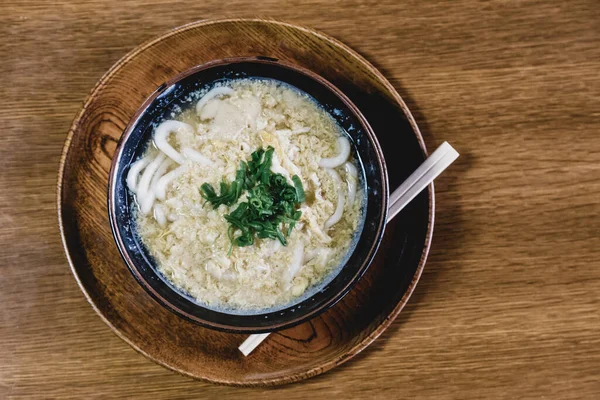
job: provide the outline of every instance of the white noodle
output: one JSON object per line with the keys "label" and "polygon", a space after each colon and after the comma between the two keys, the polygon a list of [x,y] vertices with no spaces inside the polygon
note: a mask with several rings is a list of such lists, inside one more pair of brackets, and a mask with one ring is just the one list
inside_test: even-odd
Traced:
{"label": "white noodle", "polygon": [[160,165],[165,158],[165,154],[159,153],[157,157],[147,166],[143,173],[138,186],[137,191],[137,199],[139,203],[143,203],[148,195],[152,192],[154,192],[150,190],[150,184],[152,179]]}
{"label": "white noodle", "polygon": [[306,133],[310,131],[312,129],[308,127],[303,127],[301,128],[296,129],[291,132],[293,134],[297,134]]}
{"label": "white noodle", "polygon": [[327,171],[331,176],[334,182],[335,188],[336,186],[338,196],[336,209],[334,213],[325,223],[324,227],[326,230],[341,220],[343,213],[345,201],[344,195],[344,191],[342,189],[342,184],[341,179],[339,175],[335,170],[327,168]]}
{"label": "white noodle", "polygon": [[[272,171],[276,173],[281,173],[287,177],[291,182],[289,171],[303,180],[301,172],[299,168],[290,160],[286,154],[282,145],[277,135],[272,135],[265,133],[261,134],[261,138],[270,145],[274,147],[275,151],[273,158],[272,165],[278,163],[283,166],[287,170],[285,175],[282,171],[275,172],[272,168]],[[274,167],[277,169],[279,167]]]}
{"label": "white noodle", "polygon": [[273,153],[271,165],[271,168],[270,168],[273,173],[280,174],[286,177],[286,179],[290,182],[292,182],[289,172],[284,168],[282,167],[278,157],[276,153]]}
{"label": "white noodle", "polygon": [[346,162],[344,165],[346,173],[346,177],[348,188],[348,205],[351,207],[354,203],[357,188],[358,172],[356,166],[351,162]]}
{"label": "white noodle", "polygon": [[214,163],[213,161],[203,155],[199,152],[191,148],[187,147],[186,147],[181,150],[182,155],[187,158],[202,165],[213,165]]}
{"label": "white noodle", "polygon": [[303,180],[301,170],[290,160],[286,154],[282,154],[282,159],[283,163],[288,170],[290,170],[302,180]]}
{"label": "white noodle", "polygon": [[154,217],[157,222],[161,227],[165,227],[167,222],[167,217],[166,217],[164,209],[162,205],[158,203],[154,205]]}
{"label": "white noodle", "polygon": [[300,209],[302,212],[302,218],[305,218],[308,222],[308,226],[311,232],[315,234],[323,243],[330,243],[333,239],[325,233],[319,225],[315,215],[311,208],[303,205]]}
{"label": "white noodle", "polygon": [[317,174],[313,172],[309,177],[309,178],[313,183],[316,186],[314,187],[320,188],[321,184]]}
{"label": "white noodle", "polygon": [[159,200],[164,201],[166,196],[166,187],[174,180],[182,174],[187,170],[187,166],[180,166],[161,177],[158,181],[155,188],[154,187],[154,192],[156,196]]}
{"label": "white noodle", "polygon": [[[162,155],[164,159],[160,164],[156,170],[153,176],[148,189],[144,196],[146,197],[139,198],[138,194],[138,201],[140,204],[141,211],[144,215],[148,214],[154,203],[156,198],[156,188],[157,184],[160,179],[164,174],[168,168],[173,162],[171,159],[167,158],[160,152],[159,156]],[[164,210],[162,213],[163,220],[159,220],[160,216],[160,212],[156,210],[156,206],[161,208],[163,207],[157,204],[155,207],[154,218],[162,228],[166,223],[166,219],[162,225],[161,221],[164,220]]]}
{"label": "white noodle", "polygon": [[194,133],[194,128],[190,125],[179,121],[169,120],[162,123],[155,129],[154,140],[157,148],[160,150],[173,160],[179,164],[183,164],[184,160],[181,154],[178,152],[168,143],[167,138],[170,133],[180,130],[188,131]]}
{"label": "white noodle", "polygon": [[140,199],[138,195],[138,201],[140,204],[140,211],[141,211],[143,215],[147,215],[150,211],[151,210],[153,205],[156,198],[155,193],[154,191],[150,191],[142,198]]}
{"label": "white noodle", "polygon": [[350,144],[348,140],[344,137],[338,137],[338,143],[339,153],[337,156],[330,158],[322,158],[319,162],[319,166],[326,168],[335,168],[343,164],[348,158],[350,154]]}
{"label": "white noodle", "polygon": [[305,258],[305,264],[311,263],[315,268],[320,269],[326,266],[327,260],[330,256],[332,250],[328,248],[316,248],[306,253]]}
{"label": "white noodle", "polygon": [[293,145],[292,145],[288,151],[288,156],[291,161],[293,161],[296,157],[297,153],[299,152],[299,148],[297,146]]}
{"label": "white noodle", "polygon": [[201,120],[206,120],[215,118],[218,112],[221,107],[221,101],[217,99],[213,99],[205,104],[202,108],[199,114]]}
{"label": "white noodle", "polygon": [[325,201],[326,200],[322,197],[321,190],[321,184],[319,179],[316,173],[312,173],[310,177],[309,177],[313,185],[314,189],[314,191],[315,199],[321,202]]}
{"label": "white noodle", "polygon": [[136,193],[137,189],[138,179],[140,172],[148,165],[151,160],[148,156],[140,159],[131,165],[127,177],[127,184],[132,193]]}
{"label": "white noodle", "polygon": [[305,253],[304,262],[306,263],[316,258],[317,257],[321,256],[330,251],[326,248],[316,248],[311,250],[310,250]]}
{"label": "white noodle", "polygon": [[299,242],[296,246],[294,250],[292,260],[285,274],[285,280],[288,285],[294,278],[303,266],[304,262],[304,246],[303,242]]}
{"label": "white noodle", "polygon": [[160,178],[164,175],[166,171],[170,166],[173,162],[170,158],[165,158],[161,163],[155,173],[152,179],[149,187],[151,191],[155,191],[156,186]]}
{"label": "white noodle", "polygon": [[226,87],[216,87],[205,94],[198,102],[196,106],[196,112],[199,114],[202,109],[206,104],[207,102],[216,97],[224,95],[230,95],[234,93],[233,89]]}
{"label": "white noodle", "polygon": [[295,130],[287,129],[275,130],[275,134],[283,134],[288,135],[306,133],[308,132],[312,129],[308,127],[300,127],[302,128],[294,129]]}

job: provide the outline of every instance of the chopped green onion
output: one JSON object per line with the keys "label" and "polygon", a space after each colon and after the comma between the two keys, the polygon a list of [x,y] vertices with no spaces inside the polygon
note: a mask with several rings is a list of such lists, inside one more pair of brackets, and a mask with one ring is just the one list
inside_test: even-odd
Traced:
{"label": "chopped green onion", "polygon": [[[292,178],[293,186],[289,184],[283,175],[272,173],[271,167],[274,150],[271,146],[265,150],[261,148],[252,153],[249,162],[241,162],[234,181],[230,183],[223,181],[220,185],[220,191],[218,195],[212,186],[207,183],[201,184],[200,193],[215,209],[222,205],[232,206],[237,203],[244,190],[247,191],[247,201],[239,203],[235,209],[224,217],[230,226],[228,232],[231,244],[240,247],[254,245],[254,237],[261,239],[277,239],[285,246],[289,236],[302,214],[298,209],[300,203],[305,202],[305,193],[300,179],[296,174]],[[285,229],[285,236],[281,228]]]}

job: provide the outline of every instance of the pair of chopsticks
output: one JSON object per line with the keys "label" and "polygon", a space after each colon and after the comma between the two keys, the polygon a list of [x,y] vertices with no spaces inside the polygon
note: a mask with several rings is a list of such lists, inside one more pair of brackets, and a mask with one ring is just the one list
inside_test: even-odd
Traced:
{"label": "pair of chopsticks", "polygon": [[[391,221],[398,213],[448,167],[454,161],[458,158],[459,154],[448,142],[444,142],[390,195],[389,200],[388,217],[387,222]],[[238,348],[246,357],[271,334],[270,333],[251,334]]]}

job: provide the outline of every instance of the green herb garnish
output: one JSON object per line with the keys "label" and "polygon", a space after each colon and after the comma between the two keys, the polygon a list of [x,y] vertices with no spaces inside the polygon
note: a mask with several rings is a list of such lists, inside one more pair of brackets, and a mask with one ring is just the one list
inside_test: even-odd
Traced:
{"label": "green herb garnish", "polygon": [[234,181],[230,183],[223,181],[220,185],[220,191],[219,195],[208,182],[201,185],[201,194],[215,209],[222,205],[232,206],[238,201],[243,191],[247,191],[247,200],[241,203],[229,214],[224,216],[230,225],[228,233],[231,243],[241,247],[252,245],[256,237],[263,239],[278,239],[283,245],[287,245],[287,239],[294,228],[302,213],[298,208],[300,204],[305,201],[305,193],[300,179],[296,174],[292,178],[293,186],[289,184],[283,175],[274,173],[270,170],[274,149],[268,146],[267,150],[259,149],[251,154],[251,159],[247,162],[241,162]]}
{"label": "green herb garnish", "polygon": [[245,186],[245,182],[247,166],[246,163],[242,162],[239,169],[236,174],[236,178],[230,185],[223,180],[220,185],[220,195],[217,195],[211,184],[204,183],[201,187],[201,193],[204,198],[213,205],[213,208],[217,208],[222,204],[229,206],[235,204],[241,195]]}

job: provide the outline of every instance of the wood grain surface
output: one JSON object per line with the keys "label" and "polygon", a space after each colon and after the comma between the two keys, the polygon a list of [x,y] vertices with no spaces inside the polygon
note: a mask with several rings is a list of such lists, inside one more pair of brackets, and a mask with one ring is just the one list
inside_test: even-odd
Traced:
{"label": "wood grain surface", "polygon": [[[597,398],[600,394],[600,131],[600,9],[596,1],[557,2],[527,1],[449,1],[417,2],[375,1],[247,2],[169,2],[132,0],[115,2],[14,2],[0,4],[0,74],[5,80],[0,92],[0,119],[4,141],[0,147],[0,269],[0,398],[277,398],[300,399],[312,396],[319,398]],[[205,17],[265,15],[313,27],[344,41],[381,69],[408,103],[430,148],[448,139],[463,155],[436,183],[436,224],[432,248],[423,276],[404,312],[374,344],[348,363],[328,373],[297,384],[269,389],[219,387],[182,377],[148,361],[113,334],[95,314],[76,285],[63,253],[56,220],[55,187],[60,152],[71,122],[91,88],[110,66],[135,46],[174,27]]]}

